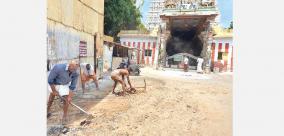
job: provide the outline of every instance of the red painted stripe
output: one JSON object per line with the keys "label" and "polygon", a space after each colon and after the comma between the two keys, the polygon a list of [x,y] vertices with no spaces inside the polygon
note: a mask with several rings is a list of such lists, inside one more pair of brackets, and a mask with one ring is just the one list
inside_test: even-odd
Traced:
{"label": "red painted stripe", "polygon": [[218,50],[218,52],[221,52],[222,48],[222,43],[219,43]]}
{"label": "red painted stripe", "polygon": [[133,42],[133,47],[135,47],[135,42]]}
{"label": "red painted stripe", "polygon": [[156,42],[153,42],[153,46],[152,51],[153,52],[152,57],[152,65],[154,65],[155,54]]}
{"label": "red painted stripe", "polygon": [[[228,53],[229,47],[229,43],[225,43],[225,53]],[[224,60],[224,66],[225,64],[224,70],[227,71],[227,67],[228,57],[227,60]]]}
{"label": "red painted stripe", "polygon": [[[218,54],[218,56],[220,51],[221,53],[222,48],[222,43],[219,43],[218,48],[218,52],[217,50]],[[215,61],[218,61],[218,57],[217,55],[217,60]]]}
{"label": "red painted stripe", "polygon": [[211,65],[213,68],[214,65],[214,63],[215,59],[214,61],[215,55],[215,43],[213,42],[211,46]]}
{"label": "red painted stripe", "polygon": [[[137,50],[137,64],[140,64],[139,59],[140,61],[140,50]],[[140,42],[138,42],[137,48],[140,49]]]}
{"label": "red painted stripe", "polygon": [[142,64],[145,64],[144,55],[145,57],[145,42],[143,42],[142,49]]}
{"label": "red painted stripe", "polygon": [[128,42],[128,46],[130,47],[130,42]]}
{"label": "red painted stripe", "polygon": [[[219,43],[218,46],[218,52],[217,50],[218,54],[217,55],[219,55],[219,51],[220,53],[222,49],[222,43]],[[221,61],[218,60],[218,56],[217,57],[216,63],[217,61],[218,63],[217,64]],[[216,67],[221,67],[219,65]]]}
{"label": "red painted stripe", "polygon": [[[149,56],[147,56],[146,60],[146,64],[149,64]],[[150,49],[150,42],[148,42],[148,48],[146,49]]]}

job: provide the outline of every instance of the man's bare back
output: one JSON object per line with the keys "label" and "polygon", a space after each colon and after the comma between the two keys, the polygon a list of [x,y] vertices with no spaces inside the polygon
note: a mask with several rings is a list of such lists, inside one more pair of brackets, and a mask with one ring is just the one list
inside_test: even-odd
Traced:
{"label": "man's bare back", "polygon": [[111,75],[111,79],[114,81],[114,85],[113,88],[112,93],[116,93],[114,91],[116,87],[118,81],[122,86],[123,90],[123,96],[126,91],[126,83],[124,81],[125,77],[127,78],[129,86],[130,86],[131,89],[132,87],[132,86],[130,82],[129,76],[129,72],[133,70],[130,68],[126,69],[114,69],[116,70],[112,71]]}

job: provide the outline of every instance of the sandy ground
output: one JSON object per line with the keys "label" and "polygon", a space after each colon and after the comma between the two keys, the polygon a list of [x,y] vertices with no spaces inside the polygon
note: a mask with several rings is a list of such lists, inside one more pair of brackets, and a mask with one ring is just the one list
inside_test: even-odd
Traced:
{"label": "sandy ground", "polygon": [[[192,136],[232,136],[232,74],[216,74],[204,75],[193,72],[169,71],[156,70],[144,68],[141,76],[131,77],[134,86],[143,86],[143,78],[147,81],[147,91],[140,90],[135,94],[126,95],[125,97],[121,96],[116,96],[110,93],[111,81],[105,87],[103,91],[96,91],[90,90],[86,95],[79,94],[74,98],[74,102],[82,107],[95,116],[91,124],[84,126],[78,125],[86,116],[73,107],[70,108],[69,121],[69,132],[64,135],[108,136],[129,136],[127,135],[140,136]],[[53,107],[54,115],[48,121],[48,135],[58,135],[56,128],[60,122],[59,120],[62,114],[58,101]]]}

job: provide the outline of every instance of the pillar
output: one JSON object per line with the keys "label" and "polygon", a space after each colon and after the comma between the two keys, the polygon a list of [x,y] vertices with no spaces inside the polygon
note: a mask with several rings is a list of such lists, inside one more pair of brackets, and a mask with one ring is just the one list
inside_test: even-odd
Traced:
{"label": "pillar", "polygon": [[200,39],[202,39],[203,45],[203,49],[201,53],[201,57],[204,59],[203,66],[202,66],[206,73],[210,72],[210,62],[211,54],[211,50],[210,46],[211,47],[210,43],[212,43],[213,33],[212,27],[213,23],[213,21],[209,20],[205,23],[204,27],[205,25],[205,31],[203,31],[200,35]]}
{"label": "pillar", "polygon": [[167,55],[166,50],[166,43],[168,38],[170,34],[170,31],[165,31],[167,32],[163,34],[161,42],[161,51],[162,55],[161,55],[163,62],[163,67],[167,66],[166,65],[166,59]]}

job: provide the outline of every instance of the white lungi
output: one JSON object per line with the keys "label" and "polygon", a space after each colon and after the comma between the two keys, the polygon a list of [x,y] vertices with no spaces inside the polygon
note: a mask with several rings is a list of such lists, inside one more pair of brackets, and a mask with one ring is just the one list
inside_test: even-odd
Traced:
{"label": "white lungi", "polygon": [[[58,91],[60,96],[69,95],[69,91],[70,91],[69,87],[71,83],[71,82],[66,85],[55,85],[56,92],[57,91]],[[52,91],[52,90],[49,84],[48,87],[48,88],[51,93]]]}

